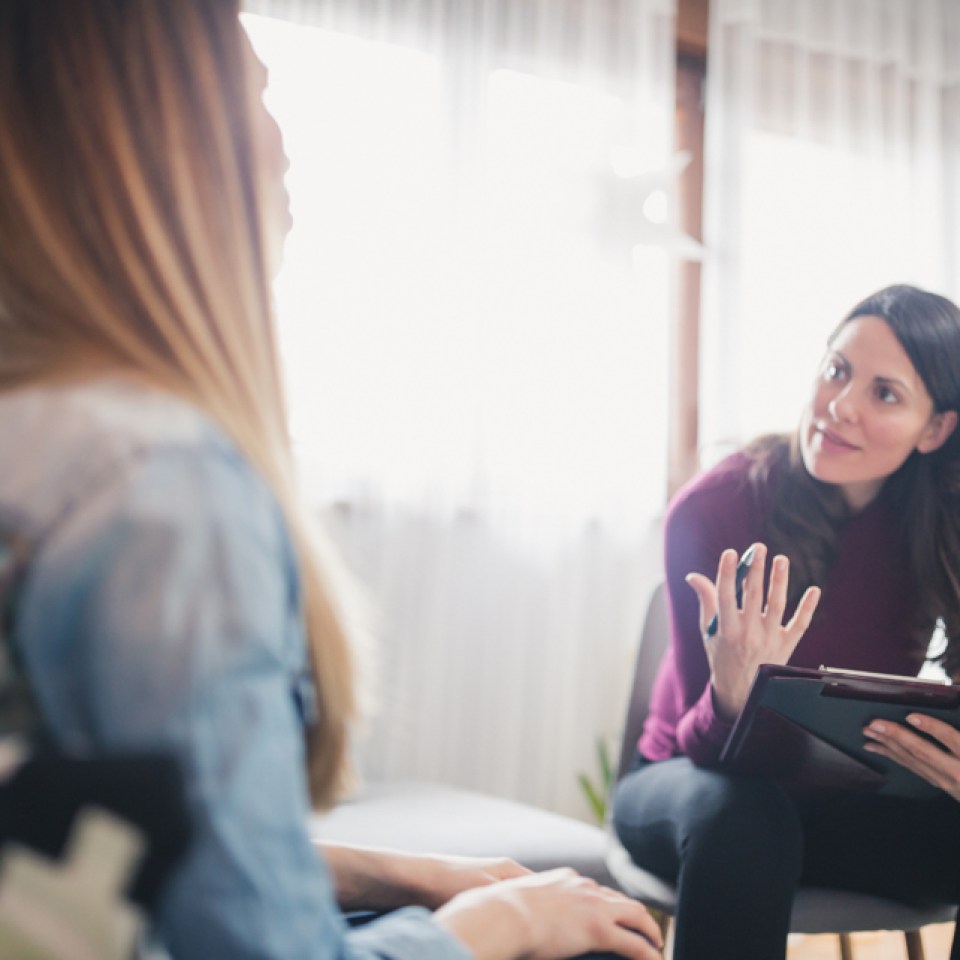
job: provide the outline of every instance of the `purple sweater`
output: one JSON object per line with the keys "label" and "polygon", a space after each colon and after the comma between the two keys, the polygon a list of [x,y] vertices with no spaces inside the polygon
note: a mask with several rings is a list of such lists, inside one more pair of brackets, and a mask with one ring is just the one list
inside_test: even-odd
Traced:
{"label": "purple sweater", "polygon": [[[763,541],[764,520],[770,505],[770,490],[754,491],[747,478],[748,457],[739,452],[685,486],[670,503],[665,522],[666,591],[671,643],[658,672],[639,749],[651,761],[684,754],[700,765],[715,764],[732,726],[715,716],[709,682],[709,669],[701,637],[697,596],[684,579],[688,573],[697,571],[715,579],[720,553],[729,547],[741,554],[752,542]],[[917,675],[926,654],[913,637],[918,598],[904,567],[905,543],[898,521],[882,495],[846,522],[840,532],[838,561],[826,584],[814,621],[803,636],[790,661],[791,665],[816,668],[822,665],[901,675]]]}

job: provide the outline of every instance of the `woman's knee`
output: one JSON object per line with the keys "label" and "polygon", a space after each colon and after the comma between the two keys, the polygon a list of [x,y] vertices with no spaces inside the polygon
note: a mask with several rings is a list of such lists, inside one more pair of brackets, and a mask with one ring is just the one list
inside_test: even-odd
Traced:
{"label": "woman's knee", "polygon": [[685,759],[679,758],[647,766],[626,778],[615,797],[614,824],[621,839],[628,848],[639,848],[652,839],[643,835],[650,829],[659,834],[669,833],[669,841],[680,859],[703,854],[719,857],[749,857],[755,861],[778,860],[792,873],[799,872],[802,855],[802,829],[794,803],[779,786],[770,780],[742,776],[697,767]]}
{"label": "woman's knee", "polygon": [[684,798],[685,809],[678,815],[686,827],[678,838],[681,857],[687,859],[704,853],[725,858],[745,858],[758,865],[763,862],[776,862],[798,875],[801,867],[803,844],[802,826],[794,803],[781,787],[771,780],[715,772],[709,786]]}

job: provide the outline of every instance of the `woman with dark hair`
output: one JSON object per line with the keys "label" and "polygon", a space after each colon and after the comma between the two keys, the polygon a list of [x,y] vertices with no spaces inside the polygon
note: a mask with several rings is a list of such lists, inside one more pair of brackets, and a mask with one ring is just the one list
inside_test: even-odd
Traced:
{"label": "woman with dark hair", "polygon": [[[349,732],[359,710],[356,659],[330,549],[297,496],[269,292],[290,220],[284,177],[287,164],[279,129],[262,104],[267,74],[241,29],[238,0],[0,0],[0,539],[23,544],[23,582],[2,624],[35,694],[36,712],[55,745],[82,756],[158,750],[175,756],[183,773],[195,840],[160,902],[158,930],[174,959],[379,960],[549,959],[606,949],[633,960],[653,960],[660,932],[643,907],[566,869],[535,876],[508,860],[471,861],[312,845],[306,828],[309,808],[331,806],[349,780]],[[355,909],[413,907],[350,931],[336,904]]]}
{"label": "woman with dark hair", "polygon": [[[731,956],[745,960],[783,958],[794,892],[799,884],[864,891],[909,902],[958,903],[960,894],[960,734],[930,717],[911,715],[910,722],[941,741],[944,751],[898,724],[874,723],[865,730],[869,749],[895,759],[945,790],[932,801],[848,794],[813,802],[797,803],[772,781],[719,771],[716,762],[761,662],[836,668],[916,676],[938,626],[947,638],[941,660],[950,673],[960,673],[960,312],[948,299],[908,286],[892,286],[857,304],[831,336],[796,435],[764,437],[688,484],[671,503],[665,522],[666,581],[671,644],[658,675],[634,769],[617,789],[614,820],[619,837],[639,865],[678,884],[675,960]],[[738,557],[754,544],[755,552],[738,609],[734,585]],[[706,629],[716,612],[718,630]]]}

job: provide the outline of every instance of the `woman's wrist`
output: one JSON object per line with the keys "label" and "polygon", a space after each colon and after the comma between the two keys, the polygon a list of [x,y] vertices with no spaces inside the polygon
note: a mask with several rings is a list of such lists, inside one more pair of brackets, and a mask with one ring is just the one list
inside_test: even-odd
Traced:
{"label": "woman's wrist", "polygon": [[338,903],[342,909],[389,909],[421,903],[422,882],[418,882],[417,871],[412,861],[421,859],[395,852],[336,844],[320,844],[336,883]]}
{"label": "woman's wrist", "polygon": [[396,894],[407,905],[432,906],[432,894],[436,885],[434,879],[437,869],[437,863],[431,856],[397,853],[385,855],[385,877]]}
{"label": "woman's wrist", "polygon": [[714,712],[718,719],[727,724],[731,724],[735,722],[742,708],[743,702],[738,700],[736,694],[718,689],[715,679],[711,681],[711,696]]}
{"label": "woman's wrist", "polygon": [[508,897],[483,895],[479,890],[461,893],[434,914],[434,921],[468,948],[477,960],[510,960],[529,954],[533,940],[531,919],[520,903]]}

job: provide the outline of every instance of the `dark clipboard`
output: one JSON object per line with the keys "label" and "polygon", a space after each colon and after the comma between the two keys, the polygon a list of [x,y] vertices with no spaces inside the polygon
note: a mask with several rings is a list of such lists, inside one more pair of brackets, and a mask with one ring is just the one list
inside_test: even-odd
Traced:
{"label": "dark clipboard", "polygon": [[766,664],[760,666],[745,704],[721,753],[720,767],[743,773],[773,777],[795,796],[812,797],[848,790],[918,798],[935,796],[939,791],[934,786],[892,761],[864,750],[863,727],[876,718],[902,723],[911,712],[921,711],[960,729],[960,686]]}

